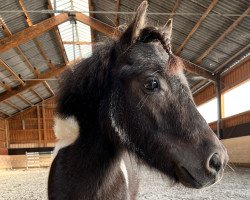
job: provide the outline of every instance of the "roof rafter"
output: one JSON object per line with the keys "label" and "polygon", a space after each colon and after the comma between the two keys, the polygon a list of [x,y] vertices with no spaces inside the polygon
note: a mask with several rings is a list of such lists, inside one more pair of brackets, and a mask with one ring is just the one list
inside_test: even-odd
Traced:
{"label": "roof rafter", "polygon": [[44,85],[50,93],[53,97],[55,94],[54,92],[50,86],[47,82],[48,81],[44,81],[43,83]]}
{"label": "roof rafter", "polygon": [[191,90],[193,92],[200,88],[202,86],[207,82],[210,80],[203,80],[199,82],[192,87]]}
{"label": "roof rafter", "polygon": [[[248,44],[248,45],[244,47],[244,48],[239,51],[234,55],[228,59],[213,72],[215,72],[215,76],[219,74],[223,73],[224,70],[223,70],[227,65],[229,63],[243,52],[250,47],[250,44]],[[191,88],[191,91],[194,92],[198,90],[204,85],[208,82],[210,81],[208,80],[203,80],[199,82]],[[249,59],[249,58],[250,57],[246,58]]]}
{"label": "roof rafter", "polygon": [[[67,21],[72,17],[67,14],[69,13],[61,13],[60,15],[54,16],[27,28],[11,36],[1,39],[0,40],[0,53],[24,43],[35,38],[40,35],[52,29],[66,21]],[[115,28],[111,26],[106,25],[95,19],[93,19],[81,13],[76,13],[75,15],[75,19],[87,25],[88,25],[97,31],[112,37],[118,37],[119,33],[115,32]],[[26,36],[29,35],[29,37]]]}
{"label": "roof rafter", "polygon": [[11,67],[0,58],[0,65],[6,69],[11,75],[15,77],[15,78],[21,85],[25,85],[24,81],[11,69]]}
{"label": "roof rafter", "polygon": [[16,110],[21,111],[21,109],[10,102],[6,100],[7,101],[2,102],[6,104],[10,107],[11,107]]}
{"label": "roof rafter", "polygon": [[[120,14],[116,13],[114,19],[114,24],[117,28],[119,24],[119,15]],[[116,0],[116,12],[119,12],[120,10],[120,5],[121,7],[120,0]]]}
{"label": "roof rafter", "polygon": [[248,7],[237,20],[235,20],[233,24],[230,25],[224,33],[219,36],[219,38],[217,38],[215,42],[204,52],[196,59],[196,63],[200,64],[207,55],[221,42],[225,39],[228,34],[232,32],[235,28],[244,18],[245,16],[250,14],[250,7]]}
{"label": "roof rafter", "polygon": [[9,98],[15,95],[19,94],[24,91],[31,88],[40,83],[46,79],[47,79],[54,76],[59,74],[63,72],[66,69],[70,67],[68,66],[74,63],[69,63],[69,65],[64,65],[64,66],[49,70],[46,72],[42,74],[40,74],[40,79],[42,80],[37,80],[27,81],[25,85],[22,87],[18,87],[11,89],[13,90],[4,94],[0,95],[0,103]]}
{"label": "roof rafter", "polygon": [[118,37],[119,35],[119,34],[114,27],[106,25],[97,20],[93,18],[91,18],[81,13],[76,13],[75,18],[76,20],[81,22],[89,26],[95,30],[100,32],[106,35],[113,37]]}
{"label": "roof rafter", "polygon": [[196,64],[183,60],[185,69],[189,72],[190,72],[203,77],[207,79],[209,79],[213,81],[216,81],[216,77],[209,72],[202,68],[197,66]]}
{"label": "roof rafter", "polygon": [[95,44],[93,42],[89,42],[79,41],[74,42],[72,41],[63,41],[63,44],[70,44],[75,45],[73,44],[78,45],[90,45]]}
{"label": "roof rafter", "polygon": [[31,106],[33,106],[33,104],[20,94],[16,94],[17,98],[18,97],[27,104]]}
{"label": "roof rafter", "polygon": [[[66,52],[62,42],[62,39],[57,26],[56,28],[55,26],[54,31],[56,35],[56,38],[59,44],[60,50],[62,55],[64,59],[64,63],[68,63],[68,60]],[[53,8],[50,0],[48,0],[48,8],[49,10],[53,10]],[[52,17],[55,15],[53,14],[49,15]]]}
{"label": "roof rafter", "polygon": [[213,0],[201,17],[195,25],[188,35],[184,40],[182,44],[180,45],[176,51],[176,55],[179,55],[181,51],[182,51],[184,47],[188,42],[189,40],[195,32],[199,27],[203,21],[214,7],[217,4],[218,0]]}
{"label": "roof rafter", "polygon": [[173,8],[171,12],[173,14],[169,15],[169,18],[173,18],[176,12],[176,11],[178,8],[181,2],[181,0],[176,0]]}
{"label": "roof rafter", "polygon": [[12,90],[10,86],[7,85],[4,81],[0,81],[0,83],[1,87],[5,88],[7,91],[11,91]]}
{"label": "roof rafter", "polygon": [[[32,65],[27,58],[18,45],[15,49],[15,50],[17,53],[18,54],[19,54],[21,58],[23,58],[24,61],[28,67],[32,72],[34,74],[37,76],[41,73],[37,70],[37,68]],[[8,27],[3,21],[0,17],[0,23],[2,24],[2,28],[5,35],[6,37],[7,35],[7,37],[12,35],[12,34]]]}
{"label": "roof rafter", "polygon": [[2,110],[0,110],[0,114],[1,113],[6,116],[9,117],[13,116],[9,114]]}
{"label": "roof rafter", "polygon": [[[48,57],[48,56],[45,51],[42,47],[41,42],[36,38],[34,38],[34,42],[37,48],[45,61],[46,62],[48,67],[50,68],[54,68],[54,66],[51,61]],[[18,2],[25,16],[26,20],[27,23],[29,27],[34,25],[33,24],[32,21],[27,11],[26,10],[25,6],[23,2],[23,0],[18,0]]]}
{"label": "roof rafter", "polygon": [[30,91],[34,93],[39,99],[43,101],[44,100],[42,96],[36,92],[33,88],[30,88]]}
{"label": "roof rafter", "polygon": [[[33,39],[46,32],[47,32],[60,24],[64,22],[69,20],[70,18],[67,13],[62,13],[58,15],[47,19],[39,23],[29,27],[19,32],[8,37],[6,37],[2,39],[0,39],[0,53],[5,51],[11,48],[13,48],[28,41]],[[26,36],[28,35],[29,37]]]}
{"label": "roof rafter", "polygon": [[[89,11],[94,11],[94,7],[93,2],[92,0],[88,0],[89,7]],[[91,35],[91,42],[93,42],[95,37],[94,35],[94,31],[93,31],[92,27],[90,27]],[[89,13],[89,16],[93,18],[94,18],[94,13]],[[93,50],[93,45],[92,48]]]}

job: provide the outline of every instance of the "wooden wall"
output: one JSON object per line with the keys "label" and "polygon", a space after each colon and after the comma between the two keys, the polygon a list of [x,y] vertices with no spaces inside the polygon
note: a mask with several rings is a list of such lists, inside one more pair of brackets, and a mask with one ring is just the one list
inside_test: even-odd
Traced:
{"label": "wooden wall", "polygon": [[[247,112],[240,113],[236,115],[235,115],[225,118],[222,119],[222,123],[223,127],[221,128],[225,128],[237,126],[237,125],[242,124],[250,123],[250,111],[245,111]],[[209,124],[210,126],[215,132],[217,128],[217,121],[214,122],[210,123]]]}
{"label": "wooden wall", "polygon": [[0,148],[5,148],[6,146],[6,133],[5,120],[1,119],[0,120]]}
{"label": "wooden wall", "polygon": [[53,120],[55,109],[55,104],[54,99],[50,99],[39,105],[33,107],[17,115],[12,117],[8,119],[9,135],[9,148],[24,148],[45,147],[54,146],[55,141],[55,137],[53,133]]}
{"label": "wooden wall", "polygon": [[[244,60],[231,70],[230,70],[224,74],[223,75],[221,80],[222,90],[222,94],[240,84],[248,80],[250,80],[250,59],[246,59],[248,60]],[[212,83],[207,87],[206,87],[194,95],[194,99],[196,103],[196,105],[200,105],[210,100],[216,96],[215,87],[213,83]]]}
{"label": "wooden wall", "polygon": [[7,141],[8,136],[6,135],[7,133],[7,129],[6,131],[7,125],[6,123],[8,122],[6,120],[0,119],[0,155],[4,155],[8,154],[8,148],[7,150],[8,143],[8,139]]}
{"label": "wooden wall", "polygon": [[250,136],[246,136],[242,137],[233,138],[222,140],[222,142],[226,148],[227,149],[230,161],[232,163],[243,166],[250,166]]}

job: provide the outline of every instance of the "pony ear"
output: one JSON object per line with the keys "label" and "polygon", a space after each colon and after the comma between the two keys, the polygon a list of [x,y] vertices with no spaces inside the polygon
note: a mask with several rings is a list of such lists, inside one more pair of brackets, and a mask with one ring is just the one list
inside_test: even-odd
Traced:
{"label": "pony ear", "polygon": [[162,32],[164,36],[165,42],[170,44],[172,36],[172,28],[173,20],[170,18],[164,26],[163,25]]}
{"label": "pony ear", "polygon": [[124,48],[124,46],[128,46],[132,44],[138,37],[140,33],[141,29],[143,29],[145,25],[146,17],[146,13],[148,5],[148,3],[147,1],[143,1],[137,9],[135,16],[132,22],[125,31],[122,35],[120,39],[121,44]]}

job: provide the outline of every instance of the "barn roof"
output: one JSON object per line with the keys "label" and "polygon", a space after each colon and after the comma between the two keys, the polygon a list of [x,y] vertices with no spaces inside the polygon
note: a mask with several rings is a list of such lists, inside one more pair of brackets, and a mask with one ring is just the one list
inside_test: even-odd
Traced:
{"label": "barn roof", "polygon": [[[119,26],[130,22],[134,12],[142,0],[84,0],[58,0],[51,2],[47,0],[11,0],[0,2],[0,79],[0,118],[7,118],[33,106],[40,102],[53,96],[57,90],[58,86],[57,76],[71,63],[80,58],[90,56],[92,49],[92,44],[103,40],[108,36],[112,36]],[[224,72],[244,58],[249,57],[250,53],[250,0],[234,0],[230,1],[224,0],[171,0],[165,1],[157,0],[149,2],[149,23],[155,25],[163,25],[169,17],[173,17],[174,22],[173,33],[173,51],[183,59],[188,70],[186,74],[193,92],[196,92],[210,81],[215,80],[217,75]]]}

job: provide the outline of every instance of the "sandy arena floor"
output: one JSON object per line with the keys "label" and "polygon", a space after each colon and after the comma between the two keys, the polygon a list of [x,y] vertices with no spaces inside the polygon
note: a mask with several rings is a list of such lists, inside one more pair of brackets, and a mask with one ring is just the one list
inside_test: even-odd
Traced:
{"label": "sandy arena floor", "polygon": [[[238,200],[250,200],[250,168],[236,168],[234,172],[230,171],[226,171],[224,178],[221,182],[209,188],[199,190],[187,189],[180,185],[173,186],[168,180],[156,174],[143,168],[141,176],[140,190],[138,200],[146,200],[144,199],[152,200],[198,200],[202,199],[207,200],[227,200],[231,199]],[[46,200],[46,187],[47,183],[48,169],[33,169],[29,170],[0,170],[0,200],[20,200],[18,199],[27,200]]]}

